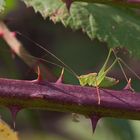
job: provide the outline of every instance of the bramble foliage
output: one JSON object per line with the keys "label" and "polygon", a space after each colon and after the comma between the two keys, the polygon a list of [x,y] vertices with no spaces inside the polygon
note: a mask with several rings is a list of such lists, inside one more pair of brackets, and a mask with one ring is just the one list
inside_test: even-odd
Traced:
{"label": "bramble foliage", "polygon": [[127,47],[130,51],[132,53],[140,57],[140,53],[139,49],[140,39],[139,35],[140,31],[140,20],[139,16],[135,14],[135,12],[130,9],[123,7],[125,8],[119,7],[114,7],[106,5],[100,4],[94,4],[83,2],[75,2],[71,5],[70,12],[69,14],[68,12],[65,5],[62,1],[58,0],[42,0],[44,1],[36,0],[23,0],[26,4],[28,6],[32,6],[36,12],[40,12],[43,17],[45,18],[50,17],[50,18],[54,23],[59,22],[60,22],[65,26],[71,27],[74,30],[82,29],[82,31],[87,33],[86,34],[92,39],[97,38],[102,42],[107,42],[109,47]]}

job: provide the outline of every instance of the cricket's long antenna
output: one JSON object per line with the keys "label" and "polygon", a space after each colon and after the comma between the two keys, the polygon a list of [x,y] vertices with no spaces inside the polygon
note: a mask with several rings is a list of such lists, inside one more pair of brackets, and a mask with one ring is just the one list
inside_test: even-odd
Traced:
{"label": "cricket's long antenna", "polygon": [[[64,67],[60,65],[55,63],[48,60],[46,60],[42,58],[30,55],[26,54],[23,55],[26,56],[27,56],[31,58],[36,59],[40,61],[41,61],[51,64],[60,68],[62,68]],[[69,70],[68,69],[68,71],[69,71]]]}
{"label": "cricket's long antenna", "polygon": [[42,49],[53,57],[57,60],[63,65],[64,65],[64,66],[66,69],[77,77],[79,76],[75,73],[77,72],[75,72],[66,64],[60,59],[48,50],[38,43],[34,41],[25,35],[17,31],[16,33],[17,33],[25,38],[37,46]]}
{"label": "cricket's long antenna", "polygon": [[[116,57],[116,59],[118,59],[118,63],[127,81],[127,82],[129,81],[124,71],[124,69],[123,69],[122,64],[140,80],[140,76],[134,70],[132,70],[132,68],[129,67],[124,61],[125,61],[120,58],[116,55],[115,51],[112,49],[112,51],[113,51],[114,55]],[[121,63],[123,63],[121,64]]]}
{"label": "cricket's long antenna", "polygon": [[140,76],[133,70],[121,59],[120,60],[123,64],[124,65],[125,65],[127,69],[131,72],[140,80]]}
{"label": "cricket's long antenna", "polygon": [[[45,62],[56,66],[60,68],[62,68],[64,67],[60,65],[48,60],[44,59],[40,57],[38,57],[28,54],[22,54],[23,56],[33,58],[31,59],[36,59],[36,60]],[[8,51],[8,52],[10,51],[6,49],[3,51]],[[67,69],[66,70],[70,72],[72,72]]]}
{"label": "cricket's long antenna", "polygon": [[118,57],[115,52],[113,48],[110,50],[112,50],[115,57],[116,58],[119,65],[124,76],[128,84],[129,79],[128,81],[128,79],[123,68],[122,64],[120,62],[121,59],[118,59]]}

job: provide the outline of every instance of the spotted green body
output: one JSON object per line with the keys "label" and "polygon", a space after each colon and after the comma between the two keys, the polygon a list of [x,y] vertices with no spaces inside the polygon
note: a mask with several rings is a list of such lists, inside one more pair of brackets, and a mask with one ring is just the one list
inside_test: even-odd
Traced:
{"label": "spotted green body", "polygon": [[110,87],[118,83],[120,81],[118,80],[117,80],[114,78],[106,76],[101,80],[100,79],[97,74],[98,73],[90,73],[88,74],[79,76],[78,78],[81,86],[87,86],[85,85],[92,86],[97,87],[95,86],[104,87]]}

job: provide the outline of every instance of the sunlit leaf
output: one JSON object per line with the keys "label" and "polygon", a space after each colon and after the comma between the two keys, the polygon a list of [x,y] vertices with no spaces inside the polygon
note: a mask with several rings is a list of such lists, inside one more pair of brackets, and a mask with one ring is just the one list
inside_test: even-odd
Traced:
{"label": "sunlit leaf", "polygon": [[7,125],[4,121],[0,120],[0,140],[18,140],[18,138],[17,133],[12,130],[8,125],[8,123]]}

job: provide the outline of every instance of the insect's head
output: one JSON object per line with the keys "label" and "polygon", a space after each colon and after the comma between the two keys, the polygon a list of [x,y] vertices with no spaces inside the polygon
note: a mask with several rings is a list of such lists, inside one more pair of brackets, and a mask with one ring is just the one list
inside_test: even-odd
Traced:
{"label": "insect's head", "polygon": [[77,76],[78,79],[81,86],[85,86],[87,83],[85,77],[84,79],[84,75],[80,75],[82,76]]}
{"label": "insect's head", "polygon": [[97,74],[98,73],[91,73],[83,75],[77,77],[79,81],[80,85],[84,86],[87,85],[92,85],[93,82],[94,84]]}

